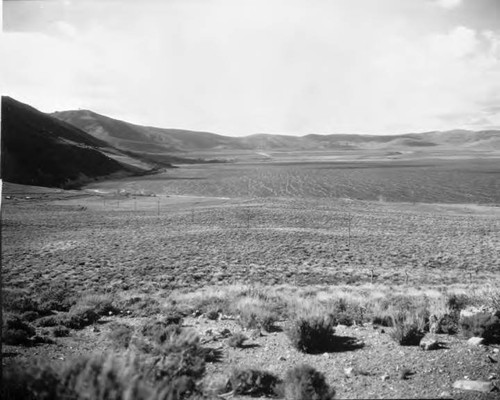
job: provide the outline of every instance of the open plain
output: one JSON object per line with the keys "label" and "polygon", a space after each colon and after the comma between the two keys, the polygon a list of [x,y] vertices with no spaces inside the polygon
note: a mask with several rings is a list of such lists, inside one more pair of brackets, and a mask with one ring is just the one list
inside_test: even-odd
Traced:
{"label": "open plain", "polygon": [[[4,183],[2,207],[2,271],[5,313],[30,310],[19,306],[19,299],[42,301],[43,294],[59,290],[75,301],[90,296],[107,296],[114,309],[86,326],[71,328],[65,337],[57,337],[46,319],[67,312],[61,309],[30,316],[38,337],[53,337],[26,347],[3,345],[3,369],[18,363],[31,365],[41,358],[59,364],[76,355],[116,350],[113,331],[120,323],[138,335],[143,325],[173,312],[183,315],[183,328],[195,330],[200,341],[219,355],[207,362],[204,378],[196,382],[215,398],[245,398],[235,387],[224,389],[234,367],[264,369],[283,379],[288,368],[307,363],[323,373],[338,398],[433,398],[494,399],[499,392],[485,393],[453,389],[453,382],[462,379],[477,379],[498,385],[498,344],[471,346],[464,335],[436,334],[441,347],[427,352],[416,346],[401,346],[391,338],[391,328],[376,319],[398,308],[409,312],[425,309],[427,316],[450,313],[450,298],[467,299],[467,305],[498,305],[500,281],[500,168],[497,158],[474,159],[334,160],[326,153],[325,160],[292,162],[288,157],[263,161],[249,160],[207,165],[186,165],[155,175],[94,183],[74,192]],[[326,315],[340,308],[345,312],[353,312],[349,320],[336,323],[336,336],[344,339],[344,348],[307,355],[292,346],[287,332],[296,315]],[[253,307],[257,321],[262,313],[272,313],[272,325],[244,323],[246,312]],[[246,334],[249,345],[232,346],[223,332]],[[135,303],[145,304],[141,312],[134,308]],[[135,351],[128,344],[120,353]],[[211,392],[214,382],[225,382]]]}

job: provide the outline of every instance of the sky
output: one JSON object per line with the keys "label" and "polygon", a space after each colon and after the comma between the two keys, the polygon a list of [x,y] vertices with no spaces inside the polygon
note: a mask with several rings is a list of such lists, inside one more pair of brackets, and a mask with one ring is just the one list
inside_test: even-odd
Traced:
{"label": "sky", "polygon": [[4,0],[2,11],[3,30],[0,36],[0,92],[47,112],[75,109],[87,109],[112,117],[143,125],[206,131],[232,136],[240,136],[257,133],[274,133],[295,135],[344,133],[387,134],[456,129],[500,129],[500,0],[50,0],[42,1]]}

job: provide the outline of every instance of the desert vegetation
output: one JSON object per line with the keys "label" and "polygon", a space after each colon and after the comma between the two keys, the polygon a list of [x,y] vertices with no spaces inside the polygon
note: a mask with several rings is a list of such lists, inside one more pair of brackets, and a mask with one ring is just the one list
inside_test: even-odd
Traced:
{"label": "desert vegetation", "polygon": [[341,152],[330,152],[314,153],[304,157],[301,153],[275,153],[271,162],[256,162],[243,157],[240,162],[217,165],[193,165],[142,179],[130,179],[93,184],[88,187],[107,189],[111,188],[126,189],[132,192],[141,190],[169,195],[185,195],[242,198],[306,198],[333,199],[346,198],[360,200],[421,203],[463,203],[500,204],[500,189],[497,177],[500,172],[496,158],[490,158],[486,153],[482,159],[472,153],[450,158],[449,153],[430,155],[415,154],[408,159],[390,161],[383,152],[355,152],[348,154]]}
{"label": "desert vegetation", "polygon": [[[500,215],[494,206],[397,203],[325,198],[212,198],[138,195],[126,181],[124,192],[103,193],[63,192],[10,196],[3,206],[2,225],[3,307],[2,332],[4,377],[3,398],[47,398],[178,399],[270,397],[290,399],[314,399],[384,397],[451,397],[473,399],[475,393],[452,388],[455,381],[465,378],[498,384],[498,351],[500,343],[499,238]],[[494,399],[495,392],[480,395]]]}

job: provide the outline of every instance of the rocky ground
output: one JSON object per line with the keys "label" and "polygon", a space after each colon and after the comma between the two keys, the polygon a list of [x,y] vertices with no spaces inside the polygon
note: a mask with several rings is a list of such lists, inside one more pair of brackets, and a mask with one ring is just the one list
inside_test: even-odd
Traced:
{"label": "rocky ground", "polygon": [[[478,287],[483,283],[500,284],[499,237],[500,214],[496,208],[374,203],[365,202],[295,201],[276,199],[239,201],[162,198],[159,213],[154,200],[121,196],[108,197],[55,192],[50,194],[14,195],[2,202],[2,272],[4,289],[40,290],[57,280],[77,292],[100,291],[119,293],[167,294],[178,289],[194,291],[207,285],[254,284],[304,286],[346,284],[382,284],[392,287],[442,287],[452,285]],[[415,346],[399,346],[388,336],[388,329],[370,324],[336,327],[336,334],[357,343],[349,350],[313,355],[300,353],[291,346],[284,330],[288,321],[278,321],[276,331],[270,333],[242,332],[249,337],[244,348],[231,348],[220,334],[225,329],[235,333],[243,330],[232,317],[212,321],[203,316],[186,318],[183,325],[196,330],[205,345],[221,351],[221,361],[208,364],[207,379],[226,375],[235,367],[254,367],[271,371],[282,377],[288,368],[305,362],[323,373],[340,398],[424,398],[497,399],[499,391],[486,394],[452,388],[454,382],[463,379],[489,381],[499,386],[499,346],[471,345],[460,336],[434,335],[442,345],[437,350],[425,351]],[[80,354],[111,349],[107,335],[111,321],[140,324],[142,319],[123,316],[108,316],[94,324],[65,338],[56,338],[54,344],[39,344],[33,347],[2,346],[4,369],[16,361],[31,363],[38,357],[58,363]]]}
{"label": "rocky ground", "polygon": [[[205,346],[218,350],[222,356],[220,361],[207,364],[207,381],[225,379],[235,367],[265,369],[283,378],[287,369],[305,363],[324,373],[328,383],[334,388],[338,399],[391,398],[440,398],[493,400],[498,398],[499,392],[484,393],[454,389],[452,384],[459,380],[470,380],[489,381],[496,386],[500,385],[499,346],[471,345],[463,338],[446,335],[431,335],[442,344],[438,350],[425,351],[416,346],[400,346],[389,337],[387,329],[370,324],[349,327],[337,326],[336,335],[353,340],[356,345],[350,350],[314,355],[301,353],[292,347],[286,335],[280,328],[285,326],[285,322],[277,324],[278,331],[270,333],[243,330],[233,318],[213,321],[203,317],[193,318],[184,320],[184,326],[196,330]],[[97,324],[75,332],[68,338],[57,338],[55,344],[44,344],[29,348],[14,346],[3,346],[3,368],[8,368],[11,362],[31,363],[38,358],[57,363],[65,362],[69,358],[88,353],[110,351],[112,345],[107,336],[110,322],[118,320],[123,323],[140,325],[140,318],[110,317],[102,320]],[[226,338],[220,333],[227,329],[232,333],[241,332],[249,338],[241,349],[228,346]]]}

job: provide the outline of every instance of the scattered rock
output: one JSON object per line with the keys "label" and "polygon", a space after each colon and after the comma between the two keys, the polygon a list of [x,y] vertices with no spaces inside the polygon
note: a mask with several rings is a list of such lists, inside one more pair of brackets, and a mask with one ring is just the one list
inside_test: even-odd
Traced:
{"label": "scattered rock", "polygon": [[484,393],[490,393],[494,388],[494,386],[491,382],[485,381],[463,380],[460,380],[453,383],[453,388],[462,390],[477,391]]}
{"label": "scattered rock", "polygon": [[467,342],[469,345],[478,346],[483,344],[484,342],[484,338],[478,337],[471,337]]}
{"label": "scattered rock", "polygon": [[498,361],[489,355],[487,356],[490,362],[493,363],[497,363]]}
{"label": "scattered rock", "polygon": [[347,367],[349,368],[344,368],[344,372],[346,376],[350,377],[354,374],[353,373],[354,368],[352,367]]}
{"label": "scattered rock", "polygon": [[231,331],[228,329],[227,328],[223,329],[220,333],[220,337],[221,336],[225,338],[229,337],[230,335],[231,337]]}
{"label": "scattered rock", "polygon": [[431,337],[426,337],[422,338],[419,345],[422,349],[426,351],[430,351],[439,349],[439,342],[433,338]]}
{"label": "scattered rock", "polygon": [[452,396],[450,392],[444,391],[440,393],[439,397],[446,398],[452,398]]}
{"label": "scattered rock", "polygon": [[399,376],[399,378],[402,380],[406,380],[410,376],[413,374],[412,371],[406,368],[404,368],[400,371]]}
{"label": "scattered rock", "polygon": [[384,381],[388,380],[389,379],[389,375],[387,374],[385,374],[381,376],[381,380]]}

